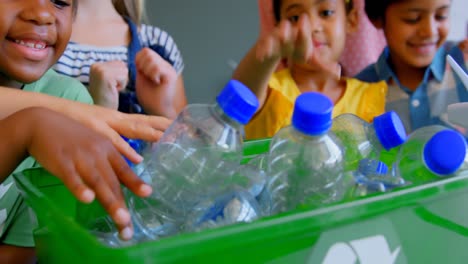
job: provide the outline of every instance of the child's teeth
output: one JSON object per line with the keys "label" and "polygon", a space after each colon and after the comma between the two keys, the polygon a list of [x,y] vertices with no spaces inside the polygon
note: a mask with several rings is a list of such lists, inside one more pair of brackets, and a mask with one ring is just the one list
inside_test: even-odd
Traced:
{"label": "child's teeth", "polygon": [[45,45],[41,43],[26,42],[21,40],[15,40],[15,43],[31,48],[40,49],[44,49],[46,45]]}

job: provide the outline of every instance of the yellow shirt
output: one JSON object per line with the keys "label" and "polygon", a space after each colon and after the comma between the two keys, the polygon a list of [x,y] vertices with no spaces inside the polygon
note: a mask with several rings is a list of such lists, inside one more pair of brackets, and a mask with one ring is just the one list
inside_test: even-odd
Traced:
{"label": "yellow shirt", "polygon": [[[301,93],[290,73],[289,68],[281,71],[274,73],[269,82],[269,89],[267,98],[263,106],[250,122],[245,127],[246,139],[254,139],[271,137],[279,130],[283,127],[290,125],[291,120],[294,107],[294,103],[296,99]],[[385,81],[374,83],[366,83],[353,78],[346,78],[346,89],[343,96],[334,107],[333,112],[333,117],[337,116],[344,113],[351,113],[360,117],[369,122],[375,117],[385,112],[385,99],[387,91],[387,85]]]}

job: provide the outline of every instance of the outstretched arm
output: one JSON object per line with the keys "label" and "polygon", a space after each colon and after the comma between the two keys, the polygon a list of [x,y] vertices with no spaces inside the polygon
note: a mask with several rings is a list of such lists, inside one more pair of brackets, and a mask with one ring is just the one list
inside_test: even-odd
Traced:
{"label": "outstretched arm", "polygon": [[122,139],[120,135],[130,138],[137,138],[149,141],[155,141],[159,139],[164,131],[170,124],[170,120],[163,117],[140,115],[134,115],[126,114],[102,107],[90,105],[50,96],[43,94],[18,90],[4,87],[0,87],[0,119],[4,118],[9,115],[22,109],[35,106],[44,107],[62,113],[107,137],[119,151],[133,162],[137,163],[141,161],[141,157]]}
{"label": "outstretched arm", "polygon": [[258,98],[262,107],[267,97],[267,89],[268,81],[276,69],[279,62],[283,59],[290,59],[300,62],[306,62],[311,56],[313,49],[310,30],[310,23],[307,15],[301,15],[298,21],[294,24],[288,20],[283,20],[275,27],[263,31],[255,44],[239,64],[233,75],[233,79],[239,80],[252,90]]}

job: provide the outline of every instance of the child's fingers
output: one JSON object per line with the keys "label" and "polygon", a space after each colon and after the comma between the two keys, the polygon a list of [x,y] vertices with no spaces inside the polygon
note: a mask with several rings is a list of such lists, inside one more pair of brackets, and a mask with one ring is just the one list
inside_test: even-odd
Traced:
{"label": "child's fingers", "polygon": [[126,206],[124,197],[120,188],[120,185],[114,171],[107,160],[103,160],[99,162],[98,168],[94,168],[91,166],[84,166],[79,170],[83,175],[87,175],[85,179],[86,184],[95,191],[96,197],[102,206],[109,214],[114,221],[123,240],[129,240],[133,234],[131,226],[131,216]]}
{"label": "child's fingers", "polygon": [[126,163],[121,156],[116,153],[109,157],[112,167],[120,182],[124,185],[130,190],[137,195],[141,197],[146,197],[150,195],[153,189],[148,185],[136,175],[133,171],[129,169]]}
{"label": "child's fingers", "polygon": [[263,38],[259,41],[258,42],[256,48],[256,58],[260,61],[264,61],[268,56],[268,54],[271,54],[271,46],[269,38]]}
{"label": "child's fingers", "polygon": [[[112,143],[121,154],[123,155],[133,163],[137,164],[141,162],[144,158],[136,152],[118,133],[111,129],[109,129],[108,134]],[[128,135],[123,135],[126,136]]]}
{"label": "child's fingers", "polygon": [[277,36],[281,53],[283,55],[280,57],[289,57],[293,54],[294,50],[295,40],[297,32],[297,30],[293,28],[290,21],[286,20],[282,20],[279,25],[277,32]]}
{"label": "child's fingers", "polygon": [[95,192],[88,187],[83,181],[72,163],[62,162],[62,171],[59,175],[63,175],[63,177],[60,177],[65,186],[68,188],[77,199],[84,203],[91,203],[95,198]]}
{"label": "child's fingers", "polygon": [[151,55],[149,52],[148,48],[143,48],[143,49],[139,51],[136,55],[135,59],[136,67],[139,69],[144,67],[144,66],[148,61]]}
{"label": "child's fingers", "polygon": [[311,57],[313,53],[313,48],[312,35],[309,18],[306,14],[301,15],[297,24],[297,30],[298,30],[296,42],[294,52],[292,59],[300,63],[304,63],[308,61]]}
{"label": "child's fingers", "polygon": [[122,135],[128,138],[136,138],[141,139],[147,141],[157,141],[162,135],[165,130],[169,127],[172,122],[173,121],[164,117],[157,116],[141,115],[134,115],[122,114],[122,122],[116,123],[111,126]]}

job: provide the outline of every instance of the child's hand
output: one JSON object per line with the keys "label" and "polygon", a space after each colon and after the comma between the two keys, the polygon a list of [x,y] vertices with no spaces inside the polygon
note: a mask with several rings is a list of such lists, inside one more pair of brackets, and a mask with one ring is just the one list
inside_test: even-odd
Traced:
{"label": "child's hand", "polygon": [[130,215],[126,207],[120,183],[126,186],[137,195],[144,197],[151,194],[151,187],[147,185],[135,175],[110,140],[75,121],[60,114],[44,108],[31,108],[21,111],[6,119],[5,126],[15,124],[18,130],[14,137],[15,146],[25,146],[24,150],[15,153],[27,152],[31,155],[46,169],[61,180],[70,191],[82,202],[90,204],[96,197],[115,222],[123,239],[130,239],[132,235],[132,229]]}
{"label": "child's hand", "polygon": [[107,62],[100,62],[92,64],[90,70],[90,77],[89,90],[95,104],[113,109],[118,109],[118,104],[119,92],[126,88],[128,81],[128,69],[126,64],[121,61],[111,61]]}
{"label": "child's hand", "polygon": [[143,107],[148,113],[162,115],[172,118],[174,118],[176,114],[174,104],[176,92],[176,84],[178,76],[174,68],[156,52],[148,48],[145,48],[137,53],[135,62],[137,70],[136,83],[136,92],[138,100]]}
{"label": "child's hand", "polygon": [[259,60],[271,59],[275,60],[284,59],[291,59],[296,62],[303,63],[307,62],[311,57],[313,53],[313,49],[312,34],[310,26],[310,19],[305,13],[299,17],[299,19],[295,25],[289,20],[283,20],[275,27],[270,30],[263,30],[257,44],[257,48],[256,53]]}
{"label": "child's hand", "polygon": [[142,157],[122,139],[121,135],[130,138],[136,138],[148,141],[157,141],[170,124],[171,120],[163,117],[134,114],[127,114],[103,107],[90,105],[76,102],[72,102],[67,100],[66,104],[58,108],[57,110],[76,120],[103,135],[112,142],[117,149],[133,163],[141,163]]}
{"label": "child's hand", "polygon": [[322,71],[333,79],[339,80],[341,72],[339,66],[334,62],[324,61],[319,51],[314,49],[313,37],[309,15],[303,14],[299,16],[298,21],[294,24],[288,20],[282,20],[278,26],[270,30],[271,31],[264,30],[257,44],[257,58],[260,60],[271,59],[275,60],[286,59],[290,62],[295,63],[306,64],[314,66]]}

